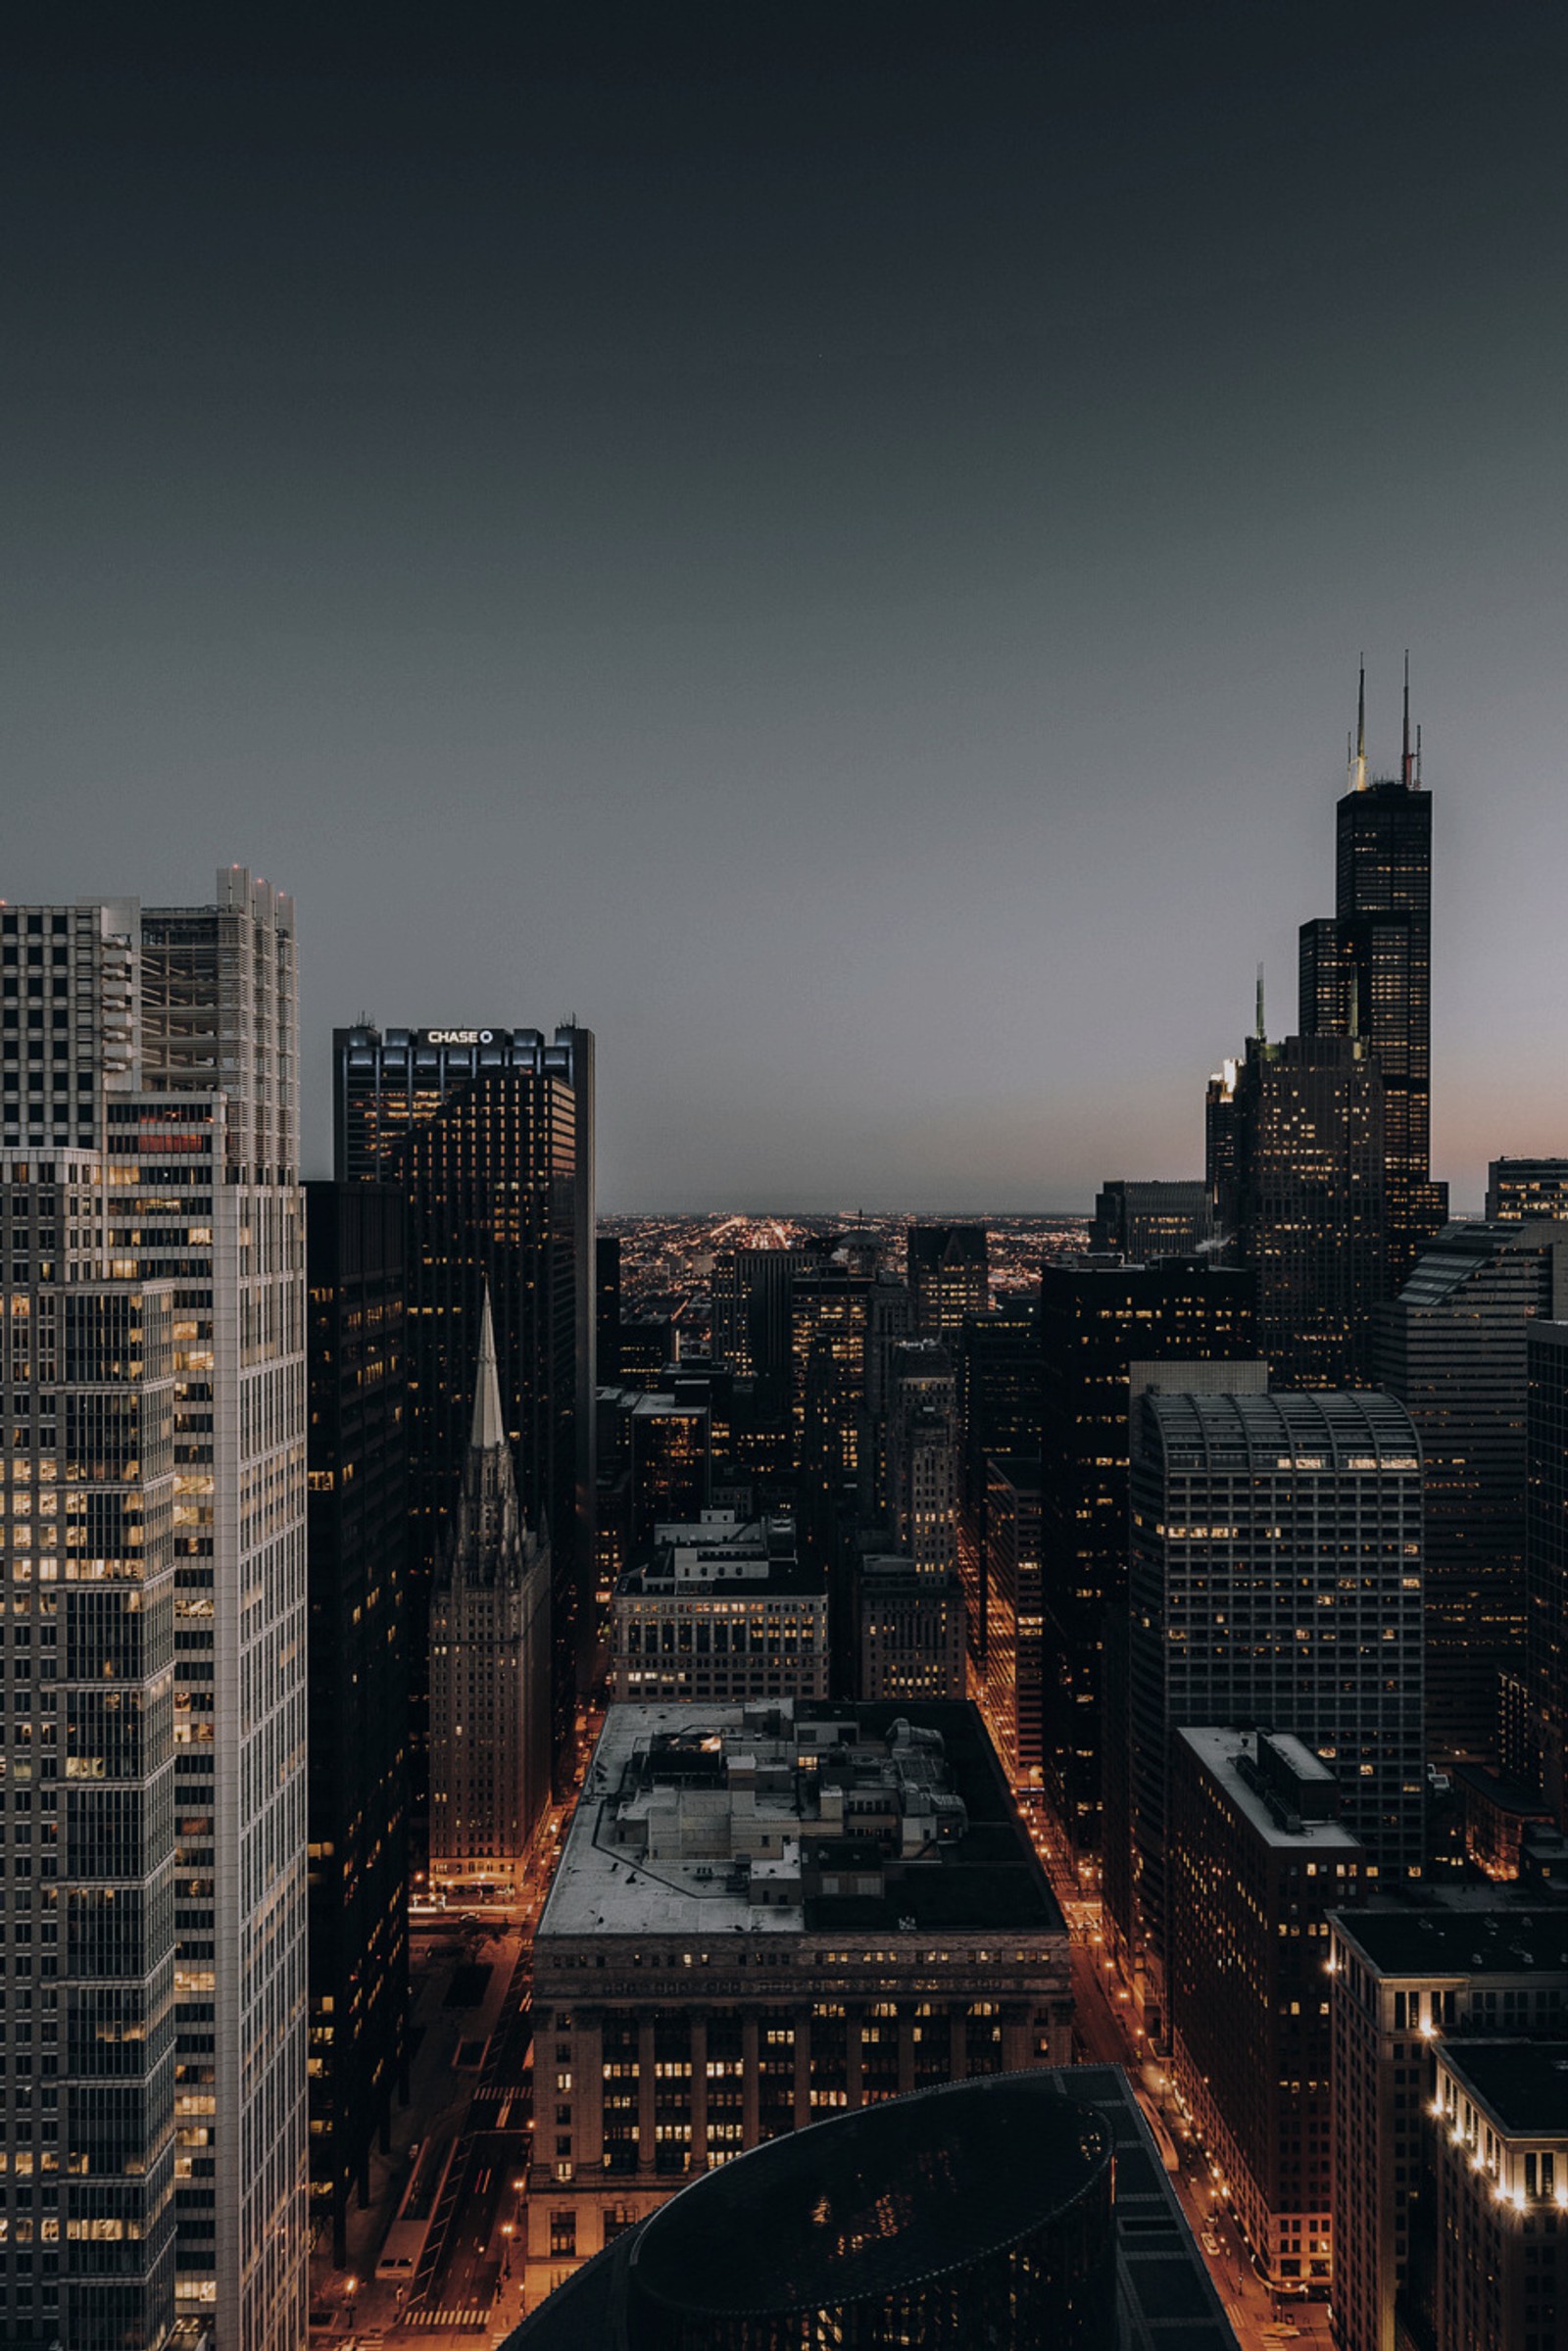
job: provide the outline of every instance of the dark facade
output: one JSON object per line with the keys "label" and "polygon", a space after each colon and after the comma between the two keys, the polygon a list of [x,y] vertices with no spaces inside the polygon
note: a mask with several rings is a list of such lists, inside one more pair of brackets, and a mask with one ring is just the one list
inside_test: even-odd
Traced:
{"label": "dark facade", "polygon": [[911,1224],[907,1234],[907,1283],[911,1298],[914,1335],[921,1338],[951,1340],[961,1327],[966,1315],[985,1312],[990,1303],[987,1232],[982,1224]]}
{"label": "dark facade", "polygon": [[1536,1323],[1527,1347],[1525,1738],[1529,1762],[1559,1826],[1568,1828],[1568,1322]]}
{"label": "dark facade", "polygon": [[405,2065],[408,2000],[408,1430],[405,1351],[403,1198],[391,1185],[316,1182],[306,1186],[308,1320],[309,1873],[310,2119],[313,2199],[327,2210],[338,2264],[346,2259],[344,2229],[351,2196],[368,2196],[371,2139],[385,2131]]}
{"label": "dark facade", "polygon": [[969,1653],[978,1666],[984,1662],[988,1635],[986,1571],[989,1464],[993,1457],[1034,1454],[1039,1445],[1042,1363],[1037,1301],[1013,1298],[1004,1308],[966,1318],[956,1345],[955,1363],[959,1450],[957,1538],[959,1569],[964,1584]]}
{"label": "dark facade", "polygon": [[1330,2006],[1325,1973],[1330,1912],[1358,1898],[1362,1848],[1335,1818],[1339,1798],[1333,1771],[1296,1739],[1271,1734],[1201,1727],[1179,1731],[1172,1741],[1169,1815],[1171,1909],[1169,1995],[1173,2071],[1207,2154],[1217,2161],[1241,2227],[1271,2284],[1289,2294],[1329,2280],[1332,2263]]}
{"label": "dark facade", "polygon": [[1499,1740],[1498,1679],[1518,1668],[1524,1645],[1527,1373],[1528,1340],[1537,1323],[1568,1311],[1568,1227],[1545,1218],[1528,1222],[1452,1224],[1424,1251],[1399,1297],[1382,1307],[1377,1321],[1375,1369],[1379,1384],[1403,1401],[1421,1439],[1425,1501],[1428,1753],[1494,1756]]}
{"label": "dark facade", "polygon": [[1076,1854],[1087,1859],[1102,1849],[1102,1727],[1105,1718],[1101,1669],[1106,1612],[1126,1604],[1129,1368],[1133,1361],[1241,1361],[1257,1353],[1252,1274],[1199,1258],[1150,1265],[1048,1265],[1043,1269],[1040,1295],[1042,1554],[1045,1562],[1045,1686],[1042,1760],[1048,1796]]}
{"label": "dark facade", "polygon": [[1485,1213],[1488,1221],[1515,1222],[1543,1217],[1556,1219],[1568,1218],[1568,1158],[1503,1158],[1490,1162]]}
{"label": "dark facade", "polygon": [[1348,790],[1337,805],[1336,915],[1302,924],[1299,936],[1299,1027],[1302,1038],[1362,1038],[1376,1058],[1384,1083],[1388,1265],[1390,1288],[1401,1286],[1422,1247],[1446,1221],[1446,1193],[1430,1176],[1430,1095],[1432,808],[1409,747],[1408,691],[1406,686],[1404,755],[1399,778],[1369,783],[1364,753],[1364,707]]}
{"label": "dark facade", "polygon": [[1092,1251],[1117,1254],[1140,1261],[1166,1256],[1188,1256],[1212,1237],[1214,1223],[1209,1184],[1205,1180],[1130,1182],[1118,1180],[1102,1185],[1098,1195],[1090,1241]]}
{"label": "dark facade", "polygon": [[[576,1699],[591,1665],[596,1318],[593,1202],[593,1042],[591,1032],[567,1026],[549,1044],[534,1030],[334,1031],[336,1168],[340,1179],[393,1181],[405,1193],[408,1280],[412,1517],[411,1626],[427,1623],[431,1577],[457,1501],[468,1445],[471,1386],[485,1287],[492,1301],[503,1409],[516,1459],[524,1516],[550,1543],[552,1557],[553,1742],[559,1770],[571,1755]],[[420,1824],[427,1811],[428,1674],[424,1641],[411,1641],[412,1804]]]}
{"label": "dark facade", "polygon": [[787,1407],[791,1394],[791,1287],[795,1276],[811,1260],[806,1249],[735,1249],[716,1252],[711,1280],[712,1348],[715,1359],[738,1373],[753,1377],[761,1385],[763,1403],[777,1411]]}
{"label": "dark facade", "polygon": [[619,1335],[622,1307],[621,1269],[621,1243],[617,1236],[600,1234],[595,1241],[597,1381],[601,1384],[613,1384],[619,1379]]}
{"label": "dark facade", "polygon": [[1258,1351],[1267,1356],[1275,1382],[1290,1389],[1365,1386],[1371,1377],[1373,1316],[1387,1294],[1389,1254],[1386,1195],[1385,1090],[1380,1065],[1363,1042],[1329,1034],[1267,1042],[1251,1039],[1236,1081],[1236,1228],[1239,1255],[1257,1277]]}

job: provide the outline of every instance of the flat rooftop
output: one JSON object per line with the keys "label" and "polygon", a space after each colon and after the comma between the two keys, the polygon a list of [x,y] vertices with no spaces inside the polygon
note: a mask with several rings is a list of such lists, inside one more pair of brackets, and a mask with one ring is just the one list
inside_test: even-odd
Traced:
{"label": "flat rooftop", "polygon": [[[1250,1733],[1224,1728],[1182,1728],[1175,1736],[1194,1752],[1260,1840],[1269,1847],[1322,1854],[1359,1855],[1364,1849],[1359,1838],[1339,1821],[1298,1818],[1290,1826],[1280,1817],[1288,1798],[1278,1793],[1273,1801],[1241,1767],[1253,1759],[1253,1741]],[[1333,1774],[1294,1739],[1289,1743],[1314,1769],[1309,1773],[1302,1769],[1302,1782],[1314,1787],[1333,1782]]]}
{"label": "flat rooftop", "polygon": [[1037,1854],[1020,1822],[977,1710],[965,1703],[848,1703],[779,1699],[745,1704],[615,1704],[609,1709],[538,1930],[541,1943],[555,1936],[678,1936],[983,1933],[1061,1937],[1066,1928]]}
{"label": "flat rooftop", "polygon": [[1518,1909],[1499,1902],[1494,1890],[1485,1909],[1354,1907],[1336,1914],[1340,1929],[1383,1976],[1463,1975],[1478,1972],[1524,1976],[1559,1973],[1568,1978],[1568,1909]]}
{"label": "flat rooftop", "polygon": [[1568,2136],[1568,2040],[1479,2038],[1444,2040],[1439,2049],[1440,2061],[1510,2136]]}

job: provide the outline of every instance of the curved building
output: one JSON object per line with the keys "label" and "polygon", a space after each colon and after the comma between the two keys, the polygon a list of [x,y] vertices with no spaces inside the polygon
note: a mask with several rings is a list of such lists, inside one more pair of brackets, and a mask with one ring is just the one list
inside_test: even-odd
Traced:
{"label": "curved building", "polygon": [[890,2344],[938,2348],[984,2343],[1000,2351],[1049,2344],[1053,2351],[1113,2351],[1117,2343],[1113,2125],[1093,2105],[1063,2094],[1056,2075],[1042,2071],[947,2085],[861,2109],[768,2143],[696,2181],[580,2273],[512,2338],[516,2351],[549,2351],[558,2342],[650,2351],[855,2351]]}

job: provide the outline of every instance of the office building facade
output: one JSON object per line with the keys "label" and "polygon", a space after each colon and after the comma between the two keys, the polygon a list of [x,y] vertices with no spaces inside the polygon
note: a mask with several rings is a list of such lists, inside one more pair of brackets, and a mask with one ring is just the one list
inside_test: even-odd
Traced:
{"label": "office building facade", "polygon": [[[38,2234],[63,2252],[34,2287],[38,2323],[48,2296],[73,2346],[121,2341],[97,2282],[75,2303],[74,2278],[142,2277],[149,2346],[181,2316],[261,2351],[294,2351],[304,2331],[307,2212],[304,1218],[298,1187],[295,938],[292,903],[236,866],[220,872],[212,906],[154,909],[130,899],[3,910],[0,927],[5,1015],[4,1170],[8,1192],[28,1201],[5,1253],[7,1325],[33,1327],[32,1292],[65,1291],[52,1318],[42,1298],[35,1327],[71,1330],[73,1290],[168,1297],[171,1429],[172,1489],[163,1515],[162,1440],[139,1451],[137,1389],[163,1357],[160,1309],[109,1306],[74,1353],[37,1361],[8,1394],[11,1461],[38,1507],[9,1516],[12,1582],[65,1593],[65,1683],[84,1685],[60,1737],[58,1689],[12,1715],[6,1736],[44,1782],[67,1782],[63,1870],[32,1931],[40,1970],[47,1941],[71,2024],[64,2082],[37,2087],[34,2178],[67,2180],[79,2204]],[[168,2180],[159,2069],[173,2033],[173,2294],[163,2300],[162,2211],[109,2211],[96,2180],[141,2179],[138,2199]],[[111,2014],[122,1996],[133,2057],[124,2093],[106,2084]],[[104,1663],[139,1688],[140,1705],[108,1707]],[[72,1490],[113,1489],[78,1520]],[[68,1398],[75,1372],[97,1364],[87,1396]],[[144,1551],[151,1563],[148,1621],[138,1609]],[[163,1887],[172,1827],[172,1919]],[[158,1595],[172,1558],[171,1625]]]}
{"label": "office building facade", "polygon": [[1046,1673],[1042,1755],[1047,1794],[1075,1855],[1090,1872],[1102,1850],[1102,1747],[1108,1717],[1102,1690],[1102,1664],[1106,1614],[1126,1605],[1129,1367],[1135,1359],[1252,1360],[1256,1354],[1254,1282],[1250,1272],[1201,1258],[1144,1265],[1048,1265],[1042,1270],[1038,1327],[1041,1366],[1039,1455],[1044,1557],[1051,1563],[1044,1588]]}
{"label": "office building facade", "polygon": [[1568,1320],[1534,1323],[1527,1342],[1525,1564],[1526,1620],[1520,1765],[1540,1788],[1560,1829],[1568,1826]]}
{"label": "office building facade", "polygon": [[1407,1413],[1382,1394],[1186,1395],[1145,1390],[1133,1417],[1129,1638],[1132,1917],[1109,1918],[1129,1972],[1140,1979],[1152,2037],[1163,2038],[1168,1938],[1168,1752],[1173,1732],[1195,1724],[1260,1723],[1296,1736],[1338,1772],[1346,1824],[1365,1847],[1364,1880],[1399,1883],[1420,1873],[1424,1857],[1422,1517],[1419,1447]]}
{"label": "office building facade", "polygon": [[1424,1250],[1398,1298],[1383,1306],[1377,1319],[1375,1365],[1380,1385],[1404,1402],[1421,1441],[1425,1504],[1428,1752],[1439,1756],[1495,1756],[1500,1741],[1499,1684],[1504,1672],[1517,1672],[1525,1644],[1525,1544],[1529,1335],[1542,1323],[1568,1312],[1568,1226],[1538,1218],[1529,1222],[1451,1224]]}
{"label": "office building facade", "polygon": [[351,2198],[368,2201],[372,2141],[389,2131],[393,2100],[405,2082],[408,2024],[408,1492],[403,1200],[394,1187],[321,1181],[306,1185],[308,1319],[309,1846],[310,2131],[313,2204],[331,2229],[336,2264],[345,2267]]}
{"label": "office building facade", "polygon": [[610,1690],[616,1702],[744,1702],[783,1696],[825,1698],[828,1692],[828,1607],[826,1577],[797,1559],[793,1524],[786,1519],[745,1522],[732,1512],[713,1508],[692,1522],[660,1524],[647,1553],[620,1578],[613,1594]]}
{"label": "office building facade", "polygon": [[984,1313],[990,1306],[988,1238],[983,1224],[911,1224],[906,1235],[906,1278],[911,1301],[912,1331],[917,1338],[951,1342],[961,1329],[967,1315]]}
{"label": "office building facade", "polygon": [[1489,1222],[1520,1222],[1540,1218],[1568,1219],[1568,1158],[1503,1158],[1490,1163],[1485,1214]]}
{"label": "office building facade", "polygon": [[1264,2276],[1285,2294],[1325,2287],[1332,2274],[1332,2139],[1329,1916],[1359,1896],[1362,1847],[1338,1820],[1335,1773],[1296,1738],[1267,1732],[1198,1727],[1177,1731],[1171,1744],[1169,1827],[1170,1924],[1168,1984],[1172,2068],[1181,2096],[1227,2186],[1231,2207]]}
{"label": "office building facade", "polygon": [[1122,1256],[1143,1263],[1161,1257],[1190,1257],[1214,1237],[1214,1216],[1209,1185],[1205,1180],[1130,1182],[1117,1180],[1100,1187],[1090,1237],[1091,1251]]}

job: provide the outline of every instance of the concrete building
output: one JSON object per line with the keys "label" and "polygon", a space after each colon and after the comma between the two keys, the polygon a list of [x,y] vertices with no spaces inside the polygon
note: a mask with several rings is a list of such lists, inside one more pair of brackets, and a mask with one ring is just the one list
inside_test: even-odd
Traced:
{"label": "concrete building", "polygon": [[696,1522],[661,1524],[648,1556],[619,1580],[612,1600],[612,1694],[617,1702],[742,1702],[783,1697],[824,1699],[828,1690],[828,1601],[825,1576],[797,1559],[793,1524],[787,1519],[744,1521],[732,1512],[709,1508]]}
{"label": "concrete building", "polygon": [[[4,1727],[10,1870],[5,1972],[62,2049],[40,2079],[16,2029],[6,2056],[4,2135],[17,2184],[31,2175],[43,2207],[36,2234],[11,2227],[8,2282],[15,2340],[95,2351],[135,2339],[153,2351],[181,2317],[252,2351],[298,2351],[307,2316],[304,1223],[299,1190],[295,936],[292,902],[232,866],[208,906],[147,909],[131,899],[0,911],[5,1057],[0,1131],[7,1511],[4,1563],[13,1619],[13,1707]],[[35,1879],[24,1849],[36,1838],[55,1863]]]}
{"label": "concrete building", "polygon": [[956,1570],[935,1571],[906,1556],[872,1552],[857,1562],[859,1633],[858,1693],[861,1699],[961,1700],[965,1693],[964,1612],[963,1591]]}
{"label": "concrete building", "polygon": [[1568,2039],[1447,2039],[1438,2044],[1428,2141],[1433,2197],[1430,2291],[1422,2296],[1428,2338],[1438,2351],[1563,2351],[1568,2339]]}
{"label": "concrete building", "polygon": [[1358,1898],[1363,1848],[1336,1818],[1338,1791],[1334,1772],[1293,1736],[1211,1728],[1177,1731],[1171,1748],[1168,1874],[1171,1903],[1167,1983],[1175,2081],[1210,2157],[1217,2161],[1236,2217],[1271,2285],[1287,2294],[1327,2285],[1332,2265],[1329,1913]]}
{"label": "concrete building", "polygon": [[1388,1901],[1340,1914],[1332,1922],[1329,1947],[1334,2094],[1334,2336],[1340,2351],[1399,2351],[1414,2264],[1423,2296],[1430,2286],[1430,2190],[1423,2187],[1427,2109],[1436,2094],[1436,2052],[1445,2035],[1530,2034],[1544,2040],[1568,2031],[1568,1912],[1472,1890],[1444,1904],[1428,1899],[1419,1907]]}
{"label": "concrete building", "polygon": [[802,2124],[937,2082],[1069,2061],[1072,2012],[1066,1930],[1039,1861],[1019,1824],[978,1715],[967,1707],[782,1702],[751,1706],[611,1707],[533,1946],[536,2125],[528,2200],[529,2259],[549,2270],[595,2252],[696,2174]]}
{"label": "concrete building", "polygon": [[1376,1320],[1375,1370],[1378,1383],[1405,1404],[1421,1441],[1425,1509],[1426,1648],[1428,1752],[1438,1757],[1496,1757],[1499,1741],[1498,1684],[1504,1671],[1518,1672],[1525,1641],[1526,1433],[1529,1337],[1538,1324],[1568,1312],[1568,1224],[1538,1218],[1527,1222],[1451,1224],[1423,1251],[1399,1296],[1383,1306]]}
{"label": "concrete building", "polygon": [[1261,1723],[1292,1732],[1338,1771],[1347,1824],[1366,1848],[1365,1879],[1396,1883],[1420,1874],[1424,1857],[1420,1456],[1408,1415],[1396,1400],[1375,1393],[1205,1396],[1145,1391],[1134,1409],[1131,1482],[1129,1847],[1134,1867],[1131,1919],[1106,1908],[1112,1938],[1145,2002],[1152,2038],[1162,2039],[1169,1905],[1167,1867],[1169,1741],[1175,1730],[1201,1723]]}
{"label": "concrete building", "polygon": [[1273,1042],[1251,1038],[1237,1075],[1234,1115],[1236,1249],[1257,1280],[1257,1347],[1281,1386],[1331,1390],[1367,1384],[1371,1376],[1373,1317],[1391,1290],[1384,1068],[1368,1045],[1354,1035],[1315,1034]]}
{"label": "concrete building", "polygon": [[483,1297],[469,1448],[458,1507],[434,1589],[430,1617],[430,1875],[432,1886],[493,1886],[514,1889],[549,1801],[551,1788],[551,1546],[524,1520],[503,1409],[488,1291]]}

